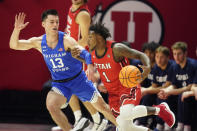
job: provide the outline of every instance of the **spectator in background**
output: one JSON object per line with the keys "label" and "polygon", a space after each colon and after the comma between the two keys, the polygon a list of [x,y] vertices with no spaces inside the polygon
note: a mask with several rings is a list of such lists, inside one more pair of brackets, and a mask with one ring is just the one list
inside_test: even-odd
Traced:
{"label": "spectator in background", "polygon": [[183,101],[181,101],[182,93],[191,89],[191,88],[194,83],[195,73],[197,68],[197,64],[195,60],[187,57],[187,44],[184,42],[177,42],[173,44],[171,48],[172,50],[174,59],[176,63],[173,67],[173,71],[170,79],[172,84],[172,85],[164,89],[161,89],[158,95],[161,99],[167,99],[169,96],[174,95],[178,95],[178,125],[176,129],[178,131],[191,131],[191,127],[192,119],[193,112],[194,98],[191,97],[187,98]]}
{"label": "spectator in background", "polygon": [[[157,48],[155,54],[155,59],[156,63],[153,68],[152,71],[153,77],[153,81],[151,86],[143,90],[143,94],[157,94],[160,90],[161,89],[166,87],[170,85],[171,85],[171,83],[169,79],[170,74],[171,76],[172,68],[174,61],[169,60],[169,58],[170,52],[168,48],[163,46],[161,46]],[[177,99],[173,97],[170,97],[166,100],[159,99],[157,96],[156,103],[157,104],[159,104],[165,101],[166,102],[167,102],[170,107],[170,109],[172,109],[176,108],[176,101]],[[163,128],[164,126],[164,121],[161,119],[157,117],[157,123],[156,130],[162,131],[163,130],[165,130],[170,131],[171,129],[166,124],[165,129]]]}

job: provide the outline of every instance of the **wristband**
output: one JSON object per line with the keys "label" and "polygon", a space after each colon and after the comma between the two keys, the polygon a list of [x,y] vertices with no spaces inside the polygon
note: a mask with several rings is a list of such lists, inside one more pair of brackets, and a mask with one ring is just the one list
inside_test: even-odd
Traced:
{"label": "wristband", "polygon": [[82,58],[85,60],[87,65],[90,64],[92,64],[91,58],[91,54],[86,50],[85,49],[81,51],[80,56]]}

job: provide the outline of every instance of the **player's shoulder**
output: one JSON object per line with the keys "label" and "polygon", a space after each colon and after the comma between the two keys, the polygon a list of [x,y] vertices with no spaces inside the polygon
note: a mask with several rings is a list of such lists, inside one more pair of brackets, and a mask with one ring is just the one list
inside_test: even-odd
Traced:
{"label": "player's shoulder", "polygon": [[64,34],[64,41],[71,41],[75,38],[72,38],[70,35]]}
{"label": "player's shoulder", "polygon": [[193,59],[188,57],[187,60],[187,65],[191,67],[197,68],[197,60]]}
{"label": "player's shoulder", "polygon": [[70,48],[74,47],[77,43],[75,39],[72,37],[66,34],[65,33],[63,40],[64,46],[66,50],[69,48]]}
{"label": "player's shoulder", "polygon": [[85,10],[81,10],[77,15],[77,19],[83,19],[81,20],[86,19],[90,19],[90,17],[91,17],[89,12]]}
{"label": "player's shoulder", "polygon": [[120,52],[126,50],[124,49],[129,47],[128,46],[124,44],[119,42],[114,42],[116,43],[112,43],[111,48],[112,48],[114,52]]}

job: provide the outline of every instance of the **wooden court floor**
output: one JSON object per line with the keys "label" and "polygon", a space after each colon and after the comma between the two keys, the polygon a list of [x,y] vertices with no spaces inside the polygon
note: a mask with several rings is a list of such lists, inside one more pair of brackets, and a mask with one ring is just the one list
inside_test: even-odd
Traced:
{"label": "wooden court floor", "polygon": [[0,131],[51,131],[51,129],[53,125],[48,125],[34,124],[12,124],[0,123]]}

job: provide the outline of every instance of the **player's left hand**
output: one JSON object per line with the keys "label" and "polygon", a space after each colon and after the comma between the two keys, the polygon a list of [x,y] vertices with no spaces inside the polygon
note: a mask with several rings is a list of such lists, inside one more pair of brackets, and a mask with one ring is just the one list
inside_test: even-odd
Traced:
{"label": "player's left hand", "polygon": [[140,65],[138,65],[141,69],[142,67],[143,72],[142,73],[142,78],[141,82],[147,77],[151,70],[152,69],[148,66]]}

